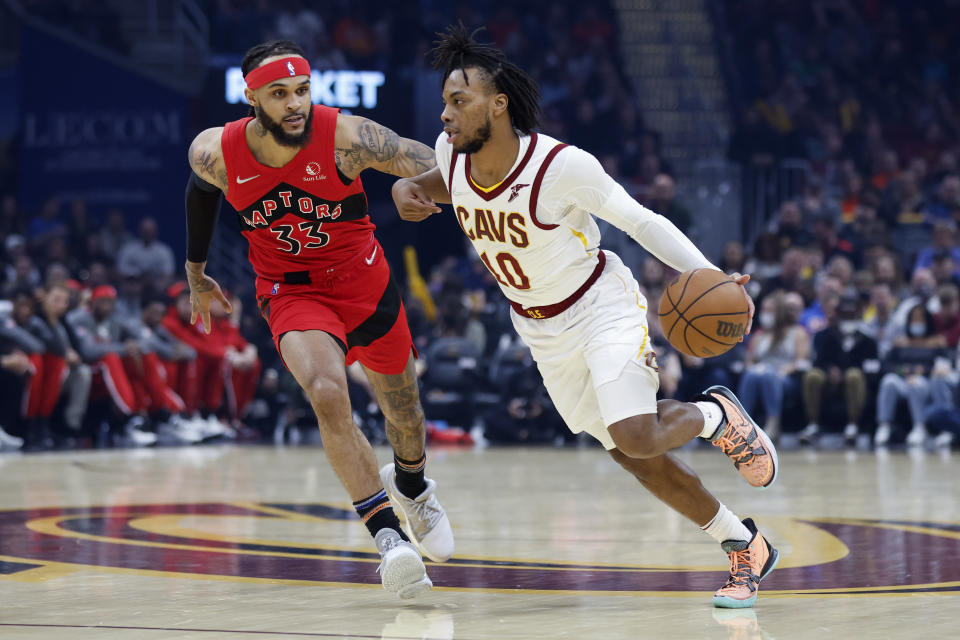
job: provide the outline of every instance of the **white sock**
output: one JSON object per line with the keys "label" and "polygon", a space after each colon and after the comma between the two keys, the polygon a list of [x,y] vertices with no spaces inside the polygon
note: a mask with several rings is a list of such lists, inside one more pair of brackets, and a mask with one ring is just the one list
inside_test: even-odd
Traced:
{"label": "white sock", "polygon": [[719,405],[710,401],[700,401],[691,403],[700,410],[704,418],[704,425],[699,437],[707,439],[713,436],[720,424],[723,418],[723,412]]}
{"label": "white sock", "polygon": [[738,540],[749,541],[753,535],[750,532],[737,516],[721,503],[717,514],[705,525],[700,528],[720,543],[729,540]]}

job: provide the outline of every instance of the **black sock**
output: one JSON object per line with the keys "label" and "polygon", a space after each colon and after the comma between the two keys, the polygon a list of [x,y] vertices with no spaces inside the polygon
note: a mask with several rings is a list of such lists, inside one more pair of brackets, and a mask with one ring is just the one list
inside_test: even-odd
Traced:
{"label": "black sock", "polygon": [[424,475],[426,457],[425,453],[416,461],[410,461],[401,459],[395,455],[394,457],[395,465],[395,477],[397,486],[400,492],[405,496],[409,498],[414,499],[420,495],[427,487]]}
{"label": "black sock", "polygon": [[410,541],[402,530],[398,519],[386,494],[386,490],[382,489],[375,494],[367,498],[353,503],[354,508],[373,537],[383,528],[390,528],[396,530],[403,540]]}

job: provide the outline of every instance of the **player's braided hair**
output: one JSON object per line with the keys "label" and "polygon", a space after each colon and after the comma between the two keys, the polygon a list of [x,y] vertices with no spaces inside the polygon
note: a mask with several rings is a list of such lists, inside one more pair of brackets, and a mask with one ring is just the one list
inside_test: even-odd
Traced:
{"label": "player's braided hair", "polygon": [[434,44],[432,65],[434,69],[443,71],[441,83],[456,69],[478,68],[483,71],[498,93],[504,93],[508,98],[508,111],[512,126],[526,135],[538,126],[540,114],[540,93],[536,82],[525,72],[507,59],[504,53],[490,44],[482,44],[475,41],[474,37],[482,28],[471,32],[461,23],[447,27],[446,33],[437,33],[438,39]]}
{"label": "player's braided hair", "polygon": [[[241,63],[241,71],[244,76],[257,67],[267,58],[284,54],[289,54],[298,55],[305,58],[306,54],[300,46],[293,42],[288,40],[276,40],[258,44],[247,51]],[[254,116],[255,114],[253,107],[251,105],[248,116]]]}

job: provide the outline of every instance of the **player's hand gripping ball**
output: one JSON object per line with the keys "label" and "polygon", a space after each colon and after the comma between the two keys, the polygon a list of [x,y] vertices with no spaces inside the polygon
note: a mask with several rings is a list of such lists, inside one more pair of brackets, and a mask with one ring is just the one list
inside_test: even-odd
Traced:
{"label": "player's hand gripping ball", "polygon": [[749,308],[747,299],[742,288],[731,276],[713,269],[694,269],[682,273],[667,286],[659,302],[659,318],[662,331],[672,346],[682,353],[695,357],[706,358],[721,355],[740,342],[748,328]]}

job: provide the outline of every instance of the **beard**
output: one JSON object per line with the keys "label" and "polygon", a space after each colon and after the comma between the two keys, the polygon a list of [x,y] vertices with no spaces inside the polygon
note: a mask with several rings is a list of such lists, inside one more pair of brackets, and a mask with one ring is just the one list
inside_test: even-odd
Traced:
{"label": "beard", "polygon": [[305,146],[310,140],[312,132],[313,110],[311,106],[307,111],[304,127],[302,132],[298,134],[291,134],[286,132],[283,128],[282,122],[271,119],[262,109],[255,109],[255,115],[256,119],[264,129],[272,135],[277,144],[287,147],[299,148]]}
{"label": "beard", "polygon": [[463,154],[471,154],[479,152],[491,137],[492,133],[492,126],[490,118],[488,116],[483,126],[478,129],[474,138],[464,143],[460,147],[454,146],[454,151]]}

